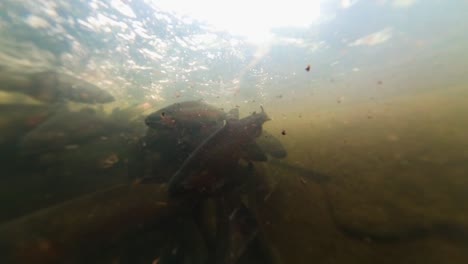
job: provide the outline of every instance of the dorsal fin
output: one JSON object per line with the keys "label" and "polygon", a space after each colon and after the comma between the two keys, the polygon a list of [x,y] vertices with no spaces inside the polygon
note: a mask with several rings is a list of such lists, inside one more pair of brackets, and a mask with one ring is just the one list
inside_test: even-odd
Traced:
{"label": "dorsal fin", "polygon": [[230,110],[227,115],[227,119],[239,119],[239,110],[238,108],[234,108]]}

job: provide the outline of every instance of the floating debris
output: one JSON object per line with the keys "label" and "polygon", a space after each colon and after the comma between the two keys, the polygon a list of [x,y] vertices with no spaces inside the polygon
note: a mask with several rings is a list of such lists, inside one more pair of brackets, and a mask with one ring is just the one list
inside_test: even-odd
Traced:
{"label": "floating debris", "polygon": [[283,129],[281,133],[282,135],[286,135],[286,131]]}
{"label": "floating debris", "polygon": [[117,154],[113,153],[111,154],[105,158],[99,161],[99,167],[104,169],[113,167],[119,160],[119,158]]}
{"label": "floating debris", "polygon": [[308,66],[304,69],[308,72],[309,72],[311,68],[311,66],[310,65],[306,65]]}
{"label": "floating debris", "polygon": [[71,144],[73,145],[66,145],[65,148],[67,150],[73,150],[78,148],[80,146],[76,144]]}

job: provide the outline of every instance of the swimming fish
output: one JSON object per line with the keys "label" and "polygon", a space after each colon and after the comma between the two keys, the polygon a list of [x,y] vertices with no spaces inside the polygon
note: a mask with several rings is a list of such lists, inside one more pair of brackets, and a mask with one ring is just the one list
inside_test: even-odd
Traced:
{"label": "swimming fish", "polygon": [[[175,141],[179,147],[182,143],[188,145],[191,150],[187,155],[191,153],[199,144],[215,131],[223,126],[225,120],[234,119],[239,119],[239,112],[238,108],[234,108],[227,112],[198,100],[196,101],[187,101],[173,104],[163,108],[149,115],[145,120],[146,125],[149,127],[146,138],[147,144],[155,148],[167,150],[171,147],[163,147],[168,145],[168,142]],[[256,142],[264,152],[275,158],[284,158],[287,154],[285,149],[280,141],[268,132],[263,131],[262,135],[258,137]],[[165,138],[160,136],[165,134]]]}
{"label": "swimming fish", "polygon": [[0,89],[5,91],[22,93],[27,95],[42,102],[51,103],[66,100],[82,103],[92,104],[99,103],[108,103],[115,100],[113,96],[108,92],[88,82],[66,74],[53,71],[45,71],[41,72],[31,73],[23,76],[16,73],[0,73],[0,78],[2,81],[3,85],[0,85]]}
{"label": "swimming fish", "polygon": [[211,193],[219,189],[229,181],[236,177],[236,173],[232,173],[238,166],[240,160],[253,161],[265,161],[267,158],[265,154],[254,141],[262,132],[262,125],[270,119],[262,108],[261,113],[254,113],[249,116],[239,120],[233,119],[226,120],[224,126],[220,127],[208,137],[193,151],[176,172],[169,181],[169,191],[172,195],[189,191],[193,191],[205,193]]}
{"label": "swimming fish", "polygon": [[175,103],[159,110],[149,115],[145,120],[147,126],[154,129],[164,129],[173,128],[181,130],[182,129],[196,129],[204,127],[220,126],[227,117],[225,112],[218,108],[200,101],[184,101],[186,102]]}

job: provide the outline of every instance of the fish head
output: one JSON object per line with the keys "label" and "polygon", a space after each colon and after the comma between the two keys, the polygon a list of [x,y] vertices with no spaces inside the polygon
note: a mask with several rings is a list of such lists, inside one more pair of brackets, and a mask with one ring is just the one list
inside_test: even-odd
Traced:
{"label": "fish head", "polygon": [[161,109],[149,115],[145,118],[145,123],[148,127],[156,129],[163,129],[174,128],[176,125],[176,119],[175,112],[169,109]]}
{"label": "fish head", "polygon": [[271,120],[265,112],[262,106],[261,108],[261,112],[259,113],[255,112],[251,115],[241,120],[244,132],[247,135],[251,135],[249,136],[255,138],[258,137],[262,132],[262,127],[264,123],[270,120]]}
{"label": "fish head", "polygon": [[184,102],[176,103],[163,108],[149,115],[145,121],[146,125],[152,128],[161,129],[173,128],[182,129],[198,129],[213,126],[220,125],[221,121],[225,119],[225,113],[217,108],[209,105],[200,101],[186,101]]}

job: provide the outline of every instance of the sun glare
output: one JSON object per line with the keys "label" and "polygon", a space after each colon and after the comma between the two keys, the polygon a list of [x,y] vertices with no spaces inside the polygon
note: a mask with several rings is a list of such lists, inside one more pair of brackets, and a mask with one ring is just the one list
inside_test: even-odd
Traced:
{"label": "sun glare", "polygon": [[239,0],[235,1],[217,0],[153,0],[155,4],[164,10],[168,10],[177,13],[189,16],[195,19],[203,21],[220,30],[226,30],[232,34],[242,36],[253,42],[267,42],[271,36],[271,29],[281,27],[305,27],[311,24],[319,18],[320,12],[320,4],[319,0],[282,0],[278,1],[272,0]]}

